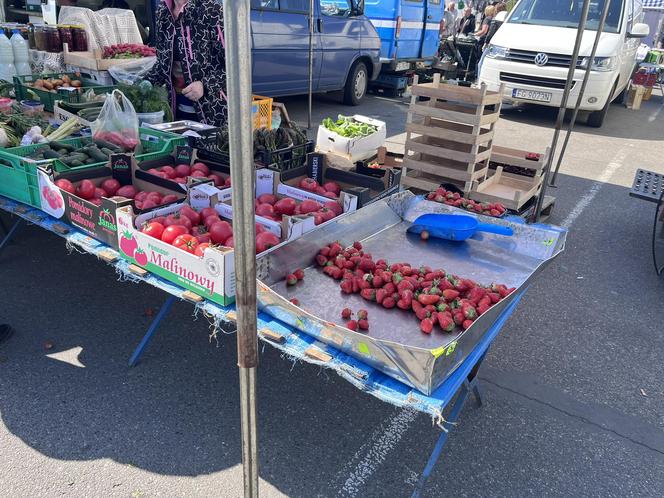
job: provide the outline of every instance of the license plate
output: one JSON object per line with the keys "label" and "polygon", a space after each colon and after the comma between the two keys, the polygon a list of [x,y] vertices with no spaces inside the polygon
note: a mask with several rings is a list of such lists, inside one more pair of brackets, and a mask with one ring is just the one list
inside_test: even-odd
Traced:
{"label": "license plate", "polygon": [[513,89],[512,96],[515,98],[543,102],[550,102],[552,98],[552,94],[548,92],[544,92],[532,90],[518,89]]}
{"label": "license plate", "polygon": [[402,71],[410,69],[410,63],[408,62],[400,62],[396,64],[396,71]]}

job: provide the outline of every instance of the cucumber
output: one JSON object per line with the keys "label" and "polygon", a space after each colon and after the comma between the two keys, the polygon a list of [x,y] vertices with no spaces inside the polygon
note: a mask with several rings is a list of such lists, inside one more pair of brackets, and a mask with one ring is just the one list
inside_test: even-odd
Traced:
{"label": "cucumber", "polygon": [[61,155],[65,155],[69,153],[69,151],[65,149],[60,149],[56,151]]}
{"label": "cucumber", "polygon": [[85,161],[85,164],[94,164],[98,161],[93,160],[95,159],[90,158]]}
{"label": "cucumber", "polygon": [[78,160],[73,160],[69,162],[68,166],[72,167],[76,167],[83,166],[85,163]]}
{"label": "cucumber", "polygon": [[104,147],[100,149],[102,153],[106,154],[105,155],[109,156],[114,153],[113,152],[113,151],[105,147]]}
{"label": "cucumber", "polygon": [[73,162],[78,162],[80,166],[90,157],[83,153],[77,152],[60,158],[61,161],[68,166],[74,166]]}
{"label": "cucumber", "polygon": [[100,149],[93,145],[86,147],[83,151],[87,154],[93,159],[98,162],[104,162],[108,160],[108,155],[104,154]]}
{"label": "cucumber", "polygon": [[77,148],[69,144],[64,143],[57,141],[52,141],[51,140],[50,145],[53,150],[57,150],[64,149],[68,152],[74,152]]}
{"label": "cucumber", "polygon": [[46,159],[57,159],[61,158],[61,154],[51,149],[44,149],[43,152],[43,157]]}
{"label": "cucumber", "polygon": [[121,148],[114,144],[107,141],[100,139],[96,138],[95,137],[94,142],[97,147],[101,149],[106,148],[112,151],[115,153],[123,152]]}

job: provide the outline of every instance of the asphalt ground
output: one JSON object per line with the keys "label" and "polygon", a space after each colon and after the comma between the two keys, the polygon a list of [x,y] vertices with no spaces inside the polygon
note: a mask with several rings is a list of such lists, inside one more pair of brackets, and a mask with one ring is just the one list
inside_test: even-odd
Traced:
{"label": "asphalt ground", "polygon": [[[569,227],[567,250],[538,277],[492,347],[480,372],[485,404],[480,408],[468,402],[428,483],[424,496],[662,496],[664,489],[664,371],[664,280],[655,275],[649,249],[655,205],[627,196],[635,169],[639,167],[664,173],[664,99],[655,96],[636,112],[614,105],[603,129],[577,127],[561,169],[553,213],[548,222]],[[17,331],[0,349],[0,492],[1,496],[153,497],[234,497],[242,494],[238,382],[234,335],[210,341],[207,319],[192,317],[192,305],[177,302],[137,367],[127,368],[127,361],[165,296],[149,286],[120,281],[115,273],[94,258],[67,250],[60,238],[37,227],[27,227],[0,256],[0,322],[10,322]],[[394,408],[363,393],[333,373],[286,359],[268,345],[261,349],[258,383],[261,495],[409,497],[440,432],[426,416]],[[542,152],[550,142],[556,112],[548,108],[504,109],[495,143]],[[314,123],[326,116],[355,112],[385,120],[394,144],[401,140],[407,107],[405,101],[371,97],[361,106],[352,110],[325,96],[314,99]],[[292,118],[306,124],[306,98],[285,99]]]}

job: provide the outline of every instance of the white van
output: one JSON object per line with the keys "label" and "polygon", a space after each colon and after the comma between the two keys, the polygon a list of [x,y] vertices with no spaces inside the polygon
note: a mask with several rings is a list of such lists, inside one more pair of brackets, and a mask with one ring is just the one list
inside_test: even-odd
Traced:
{"label": "white van", "polygon": [[[479,79],[495,91],[501,83],[505,84],[505,100],[514,103],[526,102],[556,107],[560,107],[583,4],[583,0],[519,0],[504,23],[493,37],[482,62]],[[600,127],[605,119],[610,103],[625,90],[635,66],[636,51],[640,43],[639,39],[648,35],[649,27],[641,22],[643,18],[642,0],[610,0],[609,12],[598,47],[580,109],[591,112],[588,118],[588,126]],[[592,0],[568,106],[573,109],[577,101],[584,73],[596,34],[605,0]]]}

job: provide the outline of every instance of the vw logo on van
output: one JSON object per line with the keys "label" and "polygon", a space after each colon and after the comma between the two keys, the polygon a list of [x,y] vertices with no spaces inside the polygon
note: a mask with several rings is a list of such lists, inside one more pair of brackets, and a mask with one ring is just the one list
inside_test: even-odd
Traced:
{"label": "vw logo on van", "polygon": [[539,53],[535,56],[534,61],[534,63],[539,66],[544,66],[548,63],[549,59],[548,55],[544,53]]}

